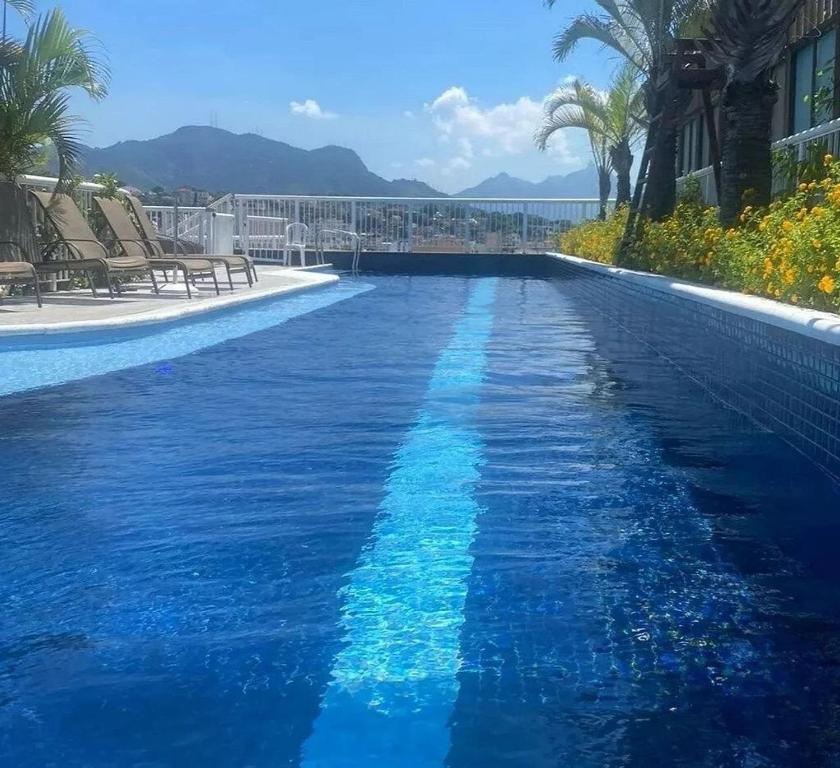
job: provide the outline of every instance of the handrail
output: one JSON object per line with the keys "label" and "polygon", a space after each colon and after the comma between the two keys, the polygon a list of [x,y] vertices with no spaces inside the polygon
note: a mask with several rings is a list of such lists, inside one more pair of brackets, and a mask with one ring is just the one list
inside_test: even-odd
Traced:
{"label": "handrail", "polygon": [[351,271],[354,273],[358,272],[361,249],[361,238],[357,233],[346,230],[322,228],[317,231],[316,238],[316,261],[321,264],[325,263],[324,235],[330,235],[344,238],[350,241],[353,256],[351,262]]}
{"label": "handrail", "polygon": [[[55,188],[59,182],[58,178],[29,174],[23,174],[17,177],[17,183],[22,186],[43,187]],[[86,191],[95,192],[103,190],[104,186],[95,182],[83,181],[77,185],[77,188]]]}
{"label": "handrail", "polygon": [[781,149],[793,145],[800,144],[824,137],[835,133],[840,132],[840,117],[830,121],[798,133],[789,136],[777,141],[771,145],[774,150]]}

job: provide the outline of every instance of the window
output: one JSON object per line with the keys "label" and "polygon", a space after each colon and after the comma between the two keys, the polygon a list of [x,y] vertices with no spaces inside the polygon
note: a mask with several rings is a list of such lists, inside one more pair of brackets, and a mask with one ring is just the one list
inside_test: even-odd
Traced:
{"label": "window", "polygon": [[680,136],[680,145],[678,161],[680,175],[685,175],[709,165],[708,138],[703,115],[697,115],[684,124]]}
{"label": "window", "polygon": [[796,51],[793,58],[792,113],[792,133],[798,133],[825,122],[834,116],[834,64],[836,52],[836,31],[830,30],[817,39]]}

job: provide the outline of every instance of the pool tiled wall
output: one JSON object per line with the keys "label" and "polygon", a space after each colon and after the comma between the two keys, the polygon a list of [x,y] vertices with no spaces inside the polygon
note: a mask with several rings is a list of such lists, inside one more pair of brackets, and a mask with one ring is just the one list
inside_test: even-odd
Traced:
{"label": "pool tiled wall", "polygon": [[744,413],[766,428],[774,431],[836,477],[840,477],[840,344],[836,344],[680,295],[676,295],[620,276],[589,268],[558,257],[554,261],[554,275],[567,281],[569,291],[665,356],[722,401]]}

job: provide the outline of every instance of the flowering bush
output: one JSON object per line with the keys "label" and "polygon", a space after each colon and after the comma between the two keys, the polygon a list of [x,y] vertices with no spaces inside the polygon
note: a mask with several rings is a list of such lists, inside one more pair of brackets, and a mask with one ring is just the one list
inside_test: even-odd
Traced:
{"label": "flowering bush", "polygon": [[627,207],[621,207],[604,221],[597,220],[584,223],[560,235],[558,244],[561,252],[607,264],[613,264],[617,251],[625,230],[628,213]]}
{"label": "flowering bush", "polygon": [[[824,160],[825,179],[800,184],[791,195],[764,208],[745,207],[737,227],[723,231],[717,220],[716,211],[690,199],[679,203],[672,217],[658,223],[646,222],[639,239],[625,260],[628,266],[691,280],[719,285],[731,289],[819,309],[840,311],[840,163],[827,155]],[[564,252],[611,264],[622,235],[627,212],[621,212],[607,222],[585,224],[561,237],[559,245]]]}

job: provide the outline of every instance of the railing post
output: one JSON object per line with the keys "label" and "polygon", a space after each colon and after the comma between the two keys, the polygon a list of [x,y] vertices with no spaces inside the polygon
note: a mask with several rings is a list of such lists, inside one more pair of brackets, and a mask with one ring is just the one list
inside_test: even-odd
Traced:
{"label": "railing post", "polygon": [[528,227],[529,223],[528,218],[528,212],[529,210],[527,201],[523,205],[522,234],[522,244],[523,252],[527,252],[528,248],[528,234],[529,236]]}
{"label": "railing post", "polygon": [[414,203],[410,201],[407,204],[407,227],[405,244],[406,242],[406,251],[410,253],[413,251],[413,229],[414,207]]}

